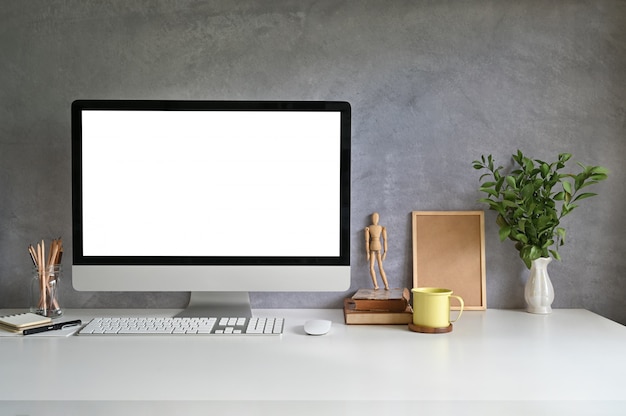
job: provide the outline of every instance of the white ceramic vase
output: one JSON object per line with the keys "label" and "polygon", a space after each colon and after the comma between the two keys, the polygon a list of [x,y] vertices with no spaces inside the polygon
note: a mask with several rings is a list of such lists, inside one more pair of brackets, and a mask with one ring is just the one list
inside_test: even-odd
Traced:
{"label": "white ceramic vase", "polygon": [[552,258],[546,257],[532,261],[530,272],[525,288],[525,298],[527,305],[527,312],[538,314],[548,314],[552,312],[551,305],[554,299],[554,289],[548,274],[547,269],[548,264],[552,261]]}

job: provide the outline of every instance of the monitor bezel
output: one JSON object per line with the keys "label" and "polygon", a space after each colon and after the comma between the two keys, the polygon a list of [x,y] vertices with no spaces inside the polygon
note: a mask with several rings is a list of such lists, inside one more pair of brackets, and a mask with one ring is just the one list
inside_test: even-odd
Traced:
{"label": "monitor bezel", "polygon": [[[349,103],[342,101],[226,101],[154,100],[76,100],[71,105],[72,142],[72,243],[73,265],[78,266],[200,266],[350,266],[350,179],[351,127],[351,108]],[[339,255],[335,257],[306,256],[288,257],[175,256],[88,256],[83,254],[82,223],[83,214],[82,203],[82,112],[90,110],[189,111],[322,111],[338,112],[341,114],[340,185],[340,232]]]}

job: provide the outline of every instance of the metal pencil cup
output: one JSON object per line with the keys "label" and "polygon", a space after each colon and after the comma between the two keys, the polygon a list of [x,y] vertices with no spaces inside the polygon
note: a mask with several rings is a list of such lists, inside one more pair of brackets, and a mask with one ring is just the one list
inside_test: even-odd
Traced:
{"label": "metal pencil cup", "polygon": [[60,264],[54,265],[46,266],[44,270],[40,270],[36,266],[33,270],[33,277],[31,287],[31,304],[30,311],[37,314],[54,318],[62,315],[63,311],[60,307],[58,299],[58,286],[61,278],[62,268]]}

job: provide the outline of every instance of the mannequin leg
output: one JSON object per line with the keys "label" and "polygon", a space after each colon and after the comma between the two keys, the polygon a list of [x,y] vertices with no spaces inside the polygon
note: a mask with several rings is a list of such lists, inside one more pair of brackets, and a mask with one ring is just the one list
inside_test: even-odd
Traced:
{"label": "mannequin leg", "polygon": [[377,253],[376,251],[376,256],[381,276],[386,290],[389,290],[389,287],[385,272],[383,268],[383,264],[381,255],[379,251]]}
{"label": "mannequin leg", "polygon": [[375,261],[374,252],[372,252],[370,256],[370,273],[373,283],[374,289],[378,289],[378,287],[374,266]]}

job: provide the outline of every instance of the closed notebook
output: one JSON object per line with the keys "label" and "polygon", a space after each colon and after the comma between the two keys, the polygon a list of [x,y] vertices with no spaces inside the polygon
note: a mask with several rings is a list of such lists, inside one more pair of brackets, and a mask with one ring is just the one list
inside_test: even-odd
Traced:
{"label": "closed notebook", "polygon": [[0,328],[13,332],[20,332],[24,329],[44,325],[53,322],[51,318],[35,314],[30,312],[28,313],[23,313],[11,315],[0,316]]}

